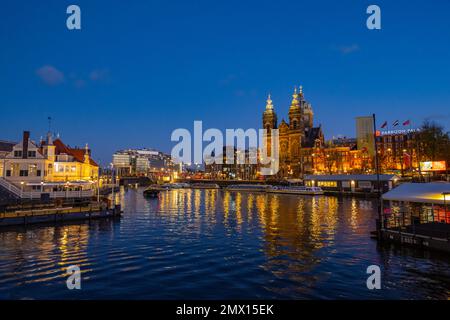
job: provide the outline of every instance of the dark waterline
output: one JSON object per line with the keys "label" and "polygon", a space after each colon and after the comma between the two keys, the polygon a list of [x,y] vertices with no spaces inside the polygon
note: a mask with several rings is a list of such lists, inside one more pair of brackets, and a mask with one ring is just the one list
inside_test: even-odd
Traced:
{"label": "dark waterline", "polygon": [[[94,221],[69,225],[34,227],[26,230],[0,231],[0,299],[330,299],[448,299],[450,295],[450,260],[448,256],[424,251],[393,247],[380,247],[370,237],[376,215],[376,203],[372,200],[349,198],[233,193],[214,190],[175,190],[162,193],[158,199],[144,199],[141,190],[127,190],[120,195],[125,215],[120,219]],[[379,265],[382,271],[382,290],[368,290],[366,286],[366,268],[372,264]],[[66,286],[66,268],[71,265],[78,265],[82,271],[82,290],[68,290]]]}

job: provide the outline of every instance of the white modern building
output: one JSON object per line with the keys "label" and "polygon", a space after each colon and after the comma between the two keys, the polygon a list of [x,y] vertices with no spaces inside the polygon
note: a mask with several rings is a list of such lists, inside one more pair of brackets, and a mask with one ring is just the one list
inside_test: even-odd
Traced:
{"label": "white modern building", "polygon": [[165,154],[159,151],[150,149],[128,149],[119,151],[113,154],[113,166],[119,176],[142,176],[150,174],[148,173],[158,172],[162,170],[172,169],[173,163],[170,155]]}

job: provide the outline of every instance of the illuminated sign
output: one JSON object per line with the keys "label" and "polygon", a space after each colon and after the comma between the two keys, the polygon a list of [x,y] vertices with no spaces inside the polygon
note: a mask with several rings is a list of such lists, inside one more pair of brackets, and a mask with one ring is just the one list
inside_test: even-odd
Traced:
{"label": "illuminated sign", "polygon": [[411,133],[420,132],[420,129],[400,129],[396,130],[378,131],[376,132],[376,136],[391,135],[402,134],[406,134]]}
{"label": "illuminated sign", "polygon": [[444,161],[429,161],[425,162],[420,162],[420,167],[421,171],[445,171],[446,169],[446,162]]}

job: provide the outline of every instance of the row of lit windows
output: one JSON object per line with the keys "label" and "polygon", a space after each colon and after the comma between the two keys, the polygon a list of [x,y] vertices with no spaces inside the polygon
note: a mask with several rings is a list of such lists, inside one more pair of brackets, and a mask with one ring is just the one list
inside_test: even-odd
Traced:
{"label": "row of lit windows", "polygon": [[322,187],[337,187],[337,182],[335,181],[318,181],[317,184],[317,186]]}
{"label": "row of lit windows", "polygon": [[[76,166],[74,165],[70,166],[68,165],[64,165],[56,164],[55,167],[55,172],[61,173],[68,172],[76,172]],[[49,169],[50,171],[50,168]]]}

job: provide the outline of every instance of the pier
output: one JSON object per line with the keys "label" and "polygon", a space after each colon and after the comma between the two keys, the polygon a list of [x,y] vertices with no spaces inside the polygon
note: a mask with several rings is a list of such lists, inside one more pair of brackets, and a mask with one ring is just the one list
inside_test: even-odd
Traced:
{"label": "pier", "polygon": [[111,207],[106,203],[92,202],[73,202],[72,204],[68,203],[34,204],[32,203],[26,204],[5,206],[0,209],[0,227],[19,226],[26,226],[31,224],[46,223],[58,223],[77,220],[86,220],[111,217],[116,217],[121,215],[121,208],[119,204]]}

